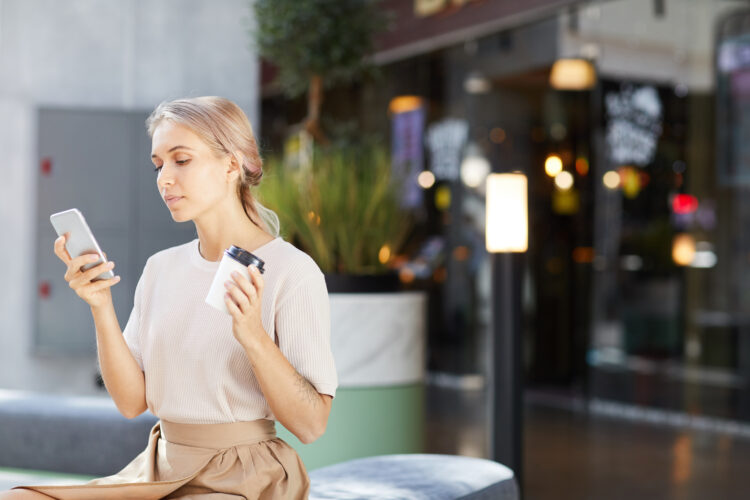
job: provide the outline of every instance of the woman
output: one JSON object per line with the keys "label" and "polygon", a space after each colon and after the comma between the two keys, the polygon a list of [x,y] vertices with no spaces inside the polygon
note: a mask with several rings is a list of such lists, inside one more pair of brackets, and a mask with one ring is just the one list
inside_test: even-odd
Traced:
{"label": "woman", "polygon": [[[217,96],[162,102],[147,120],[158,189],[175,222],[193,221],[198,237],[194,241],[158,252],[148,259],[135,291],[134,306],[124,332],[119,327],[109,289],[120,280],[90,281],[98,274],[115,266],[113,262],[80,272],[88,256],[71,259],[64,247],[64,236],[55,241],[55,253],[67,266],[66,281],[91,308],[96,328],[99,362],[106,387],[122,415],[132,419],[148,409],[161,420],[151,430],[147,448],[119,473],[78,486],[23,486],[10,491],[0,498],[192,498],[207,495],[211,498],[306,498],[310,484],[303,464],[293,449],[275,435],[273,420],[278,420],[304,443],[312,442],[324,432],[338,381],[330,348],[330,322],[328,298],[323,274],[311,258],[278,236],[278,218],[255,200],[249,188],[261,183],[262,165],[249,121],[238,105]],[[225,248],[240,246],[265,260],[265,275],[250,265],[250,281],[238,274],[225,284],[228,315],[203,302]]]}

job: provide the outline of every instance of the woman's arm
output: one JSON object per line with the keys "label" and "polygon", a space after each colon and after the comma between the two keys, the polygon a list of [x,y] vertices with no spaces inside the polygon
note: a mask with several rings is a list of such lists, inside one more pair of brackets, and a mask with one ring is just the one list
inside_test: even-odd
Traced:
{"label": "woman's arm", "polygon": [[245,351],[253,367],[254,372],[266,400],[277,419],[303,443],[308,444],[319,438],[325,431],[331,407],[332,396],[321,394],[303,377],[292,366],[265,331],[244,345]]}
{"label": "woman's arm", "polygon": [[67,268],[64,278],[79,297],[83,299],[91,308],[96,329],[97,349],[99,363],[105,385],[120,412],[128,418],[132,418],[140,414],[146,409],[145,382],[144,375],[125,342],[115,312],[110,288],[119,282],[119,277],[105,280],[93,281],[100,273],[114,268],[114,262],[104,263],[84,271],[83,266],[87,263],[92,263],[99,259],[99,255],[82,255],[72,259],[65,247],[67,233],[54,241],[54,253],[66,264]]}
{"label": "woman's arm", "polygon": [[99,363],[106,388],[121,413],[128,418],[134,418],[144,412],[147,407],[145,392],[145,379],[144,375],[129,349],[125,341],[116,316],[112,301],[91,309],[96,328],[97,349]]}
{"label": "woman's arm", "polygon": [[321,394],[294,368],[264,329],[261,319],[261,299],[264,285],[262,276],[253,265],[249,266],[252,283],[238,273],[233,273],[234,281],[229,284],[225,302],[228,309],[233,318],[233,334],[243,347],[251,364],[264,396],[275,416],[286,428],[306,444],[314,441],[324,433],[331,407],[331,396]]}

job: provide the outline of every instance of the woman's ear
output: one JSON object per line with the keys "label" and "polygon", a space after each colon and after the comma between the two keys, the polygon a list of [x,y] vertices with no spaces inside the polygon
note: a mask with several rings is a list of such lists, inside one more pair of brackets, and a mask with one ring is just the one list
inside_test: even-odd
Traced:
{"label": "woman's ear", "polygon": [[241,172],[242,166],[239,159],[241,156],[236,153],[234,154],[228,154],[228,162],[226,168],[226,173],[228,180],[233,181],[237,178],[241,177]]}

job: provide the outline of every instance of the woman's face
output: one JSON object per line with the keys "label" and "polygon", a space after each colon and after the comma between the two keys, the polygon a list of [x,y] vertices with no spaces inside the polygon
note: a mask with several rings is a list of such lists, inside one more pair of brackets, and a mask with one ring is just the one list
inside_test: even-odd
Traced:
{"label": "woman's face", "polygon": [[206,143],[196,134],[188,128],[168,120],[162,120],[154,131],[152,139],[152,161],[157,170],[157,185],[160,193],[175,221],[180,222],[196,219],[216,207],[234,190],[229,173],[230,162],[228,154],[225,158],[217,158]]}

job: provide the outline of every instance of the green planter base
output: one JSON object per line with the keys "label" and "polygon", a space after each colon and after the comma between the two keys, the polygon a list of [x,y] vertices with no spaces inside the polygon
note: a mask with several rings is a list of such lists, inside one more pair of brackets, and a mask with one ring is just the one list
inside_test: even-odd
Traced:
{"label": "green planter base", "polygon": [[293,447],[301,457],[308,470],[314,469],[355,458],[385,454],[404,453],[422,453],[424,449],[424,385],[420,383],[410,385],[372,388],[339,388],[333,403],[325,434],[312,444],[304,445],[278,422],[277,425],[278,435]]}

